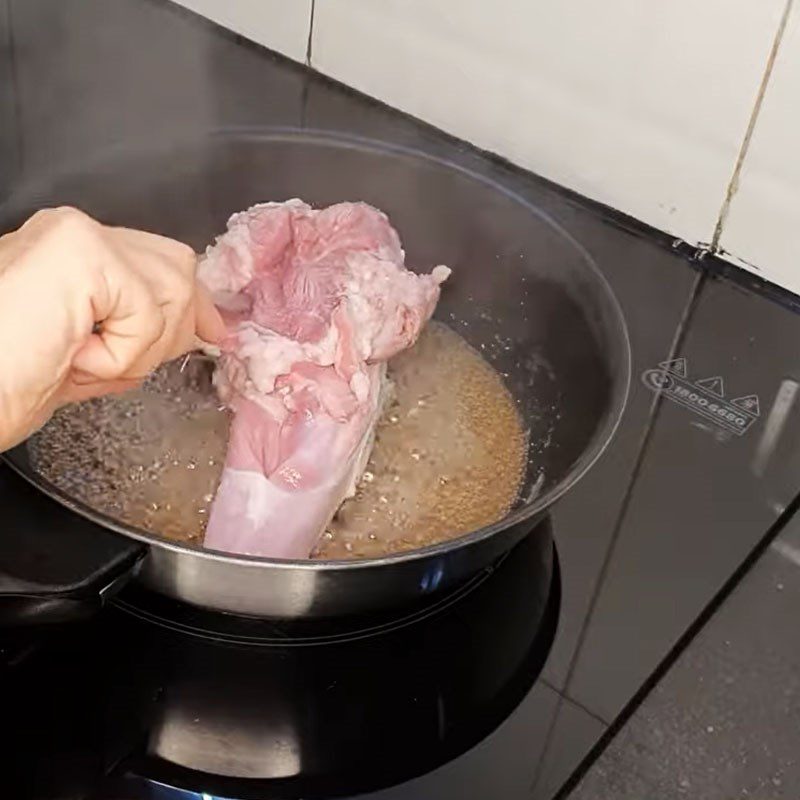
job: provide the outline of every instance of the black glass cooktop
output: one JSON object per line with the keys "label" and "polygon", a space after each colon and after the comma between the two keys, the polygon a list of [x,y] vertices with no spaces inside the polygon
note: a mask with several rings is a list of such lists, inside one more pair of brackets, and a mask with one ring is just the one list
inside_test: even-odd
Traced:
{"label": "black glass cooktop", "polygon": [[[462,594],[401,624],[396,618],[325,632],[254,629],[242,622],[222,630],[198,615],[164,607],[156,598],[129,595],[86,622],[50,631],[4,631],[0,648],[2,708],[14,744],[3,749],[9,796],[48,798],[213,798],[358,796],[383,799],[430,798],[547,800],[568,795],[578,777],[650,689],[767,542],[791,517],[800,486],[800,413],[796,400],[800,371],[800,321],[787,297],[678,243],[583,201],[291,64],[163,1],[91,0],[67,3],[27,0],[0,5],[0,57],[0,145],[0,201],[102,148],[144,139],[158,141],[199,129],[259,125],[338,130],[413,147],[467,166],[518,192],[549,214],[594,256],[619,298],[630,331],[634,373],[629,402],[614,441],[588,475],[557,504],[551,520],[560,571],[560,602],[538,603],[526,578],[525,544]],[[55,529],[79,541],[78,523],[0,470],[0,554],[13,552],[15,540]]]}
{"label": "black glass cooktop", "polygon": [[554,637],[561,593],[556,559],[543,558],[534,538],[548,535],[547,522],[504,558],[462,587],[416,610],[324,623],[282,623],[203,612],[130,587],[92,621],[33,637],[19,629],[7,638],[15,663],[6,665],[4,722],[17,731],[4,778],[27,796],[149,797],[155,783],[214,796],[243,798],[341,796],[394,784],[433,769],[480,742],[521,703],[539,676]]}

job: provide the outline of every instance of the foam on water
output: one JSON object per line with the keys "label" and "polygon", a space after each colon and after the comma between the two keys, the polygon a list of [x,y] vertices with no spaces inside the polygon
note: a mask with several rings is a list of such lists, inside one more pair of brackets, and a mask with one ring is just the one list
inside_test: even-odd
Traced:
{"label": "foam on water", "polygon": [[[526,457],[526,438],[514,401],[496,370],[448,326],[434,322],[429,325],[415,347],[392,360],[389,370],[394,395],[379,424],[375,447],[355,496],[344,503],[318,545],[313,557],[334,559],[377,556],[439,542],[490,523],[505,515],[518,495]],[[205,362],[192,359],[184,370],[177,362],[160,369],[142,388],[117,398],[104,398],[64,409],[32,440],[31,449],[37,469],[66,492],[114,518],[171,539],[201,544],[224,457],[229,421],[228,411],[221,409],[210,385],[210,368]]]}

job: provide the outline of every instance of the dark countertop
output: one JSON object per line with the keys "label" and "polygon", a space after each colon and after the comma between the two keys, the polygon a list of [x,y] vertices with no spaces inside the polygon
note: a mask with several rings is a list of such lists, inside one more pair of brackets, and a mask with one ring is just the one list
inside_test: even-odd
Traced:
{"label": "dark countertop", "polygon": [[[331,129],[412,147],[489,176],[536,204],[581,242],[599,264],[618,297],[628,324],[633,352],[632,390],[620,429],[602,460],[556,508],[554,524],[563,577],[560,628],[542,675],[525,702],[494,734],[472,751],[467,768],[455,761],[432,774],[435,788],[461,781],[461,798],[550,798],[603,736],[612,742],[585,775],[574,797],[796,797],[800,776],[794,753],[800,752],[799,638],[792,629],[800,589],[798,523],[785,529],[693,640],[691,626],[774,526],[783,525],[800,486],[800,417],[793,405],[773,441],[767,423],[781,390],[800,378],[800,319],[789,308],[794,299],[697,253],[627,218],[593,204],[267,52],[163,0],[0,0],[0,119],[0,212],[6,199],[109,148],[178,139],[199,130],[249,126]],[[759,394],[762,417],[740,438],[650,391],[640,379],[645,371],[677,357],[686,357],[691,379],[723,375],[728,398]],[[678,655],[675,663],[613,738],[618,714],[632,711],[631,694]],[[405,798],[408,784],[379,796]]]}
{"label": "dark countertop", "polygon": [[795,518],[772,544],[609,745],[569,798],[577,800],[632,800],[640,798],[726,800],[736,797],[772,800],[797,797],[800,784],[800,635],[797,622],[800,605],[800,522]]}

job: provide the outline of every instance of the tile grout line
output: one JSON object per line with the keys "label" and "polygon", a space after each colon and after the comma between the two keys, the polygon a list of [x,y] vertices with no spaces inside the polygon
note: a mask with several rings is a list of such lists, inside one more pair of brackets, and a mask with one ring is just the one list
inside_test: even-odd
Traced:
{"label": "tile grout line", "polygon": [[563,691],[559,689],[549,681],[543,678],[538,681],[543,685],[550,689],[555,693],[563,697],[564,700],[584,712],[588,716],[592,718],[604,726],[608,727],[608,723],[594,712],[588,708],[582,703],[574,699],[563,695]]}
{"label": "tile grout line", "polygon": [[783,37],[788,23],[794,0],[786,0],[786,4],[782,13],[767,60],[755,101],[724,197],[709,248],[712,253],[719,252],[720,241],[729,215],[733,199],[738,190],[742,170],[760,114],[764,98],[766,94]]}
{"label": "tile grout line", "polygon": [[312,55],[313,41],[314,25],[316,0],[310,0],[309,28],[308,35],[305,58],[305,65],[310,68],[312,67]]}
{"label": "tile grout line", "polygon": [[779,535],[800,511],[800,493],[792,500],[738,567],[707,604],[697,618],[677,641],[657,667],[655,671],[640,688],[589,752],[582,762],[556,794],[553,800],[564,800],[577,786],[592,766],[634,715],[652,690],[665,676],[740,584],[748,575],[764,554],[777,540]]}
{"label": "tile grout line", "polygon": [[302,80],[302,86],[300,98],[300,126],[303,130],[307,127],[308,105],[310,85],[314,71],[312,64],[312,57],[314,24],[316,0],[310,0],[309,27],[304,66],[304,74]]}
{"label": "tile grout line", "polygon": [[302,87],[300,97],[300,128],[304,129],[307,127],[308,103],[311,81],[314,74],[314,70],[311,64],[313,43],[313,32],[316,0],[310,0],[309,30],[306,50],[305,61],[303,65]]}

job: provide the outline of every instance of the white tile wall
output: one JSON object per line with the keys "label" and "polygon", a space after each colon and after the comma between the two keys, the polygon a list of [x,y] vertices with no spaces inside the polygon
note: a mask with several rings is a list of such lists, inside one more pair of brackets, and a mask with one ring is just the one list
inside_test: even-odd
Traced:
{"label": "white tile wall", "polygon": [[[401,0],[316,0],[311,58],[313,68],[565,186],[696,244],[711,241],[782,13],[789,0],[671,0],[664,2],[633,0]],[[800,294],[800,44],[800,0],[796,1],[720,241],[728,258]],[[306,58],[313,0],[174,0],[259,43],[301,62]]]}
{"label": "white tile wall", "polygon": [[666,2],[631,0],[414,0],[316,0],[311,64],[322,72],[566,186],[691,241],[710,241],[785,0],[670,0]]}
{"label": "white tile wall", "polygon": [[312,0],[173,0],[181,5],[191,9],[224,26],[254,41],[297,61],[305,61],[309,34]]}
{"label": "white tile wall", "polygon": [[754,265],[763,276],[800,294],[800,3],[795,2],[781,44],[743,167],[737,192],[734,196],[721,240],[721,246],[733,255]]}

